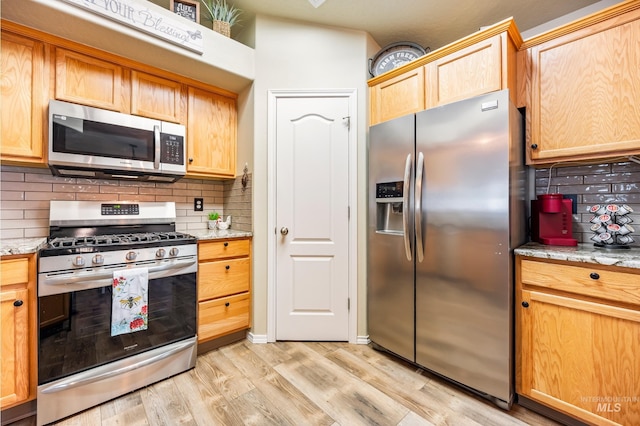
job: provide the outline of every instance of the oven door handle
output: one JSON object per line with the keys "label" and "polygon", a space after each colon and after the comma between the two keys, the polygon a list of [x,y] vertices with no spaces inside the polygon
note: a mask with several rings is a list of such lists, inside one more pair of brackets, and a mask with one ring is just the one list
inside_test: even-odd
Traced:
{"label": "oven door handle", "polygon": [[154,363],[171,356],[188,348],[193,346],[194,342],[190,339],[169,350],[134,364],[97,374],[88,371],[86,377],[82,376],[60,381],[54,385],[41,390],[42,393],[54,393],[73,388],[127,373]]}
{"label": "oven door handle", "polygon": [[[66,274],[54,277],[46,275],[45,276],[41,283],[45,285],[53,285],[76,284],[80,283],[84,281],[92,282],[100,280],[113,278],[113,271],[124,269],[124,268],[119,267],[117,268],[113,268],[111,271],[99,272],[92,271],[81,275],[66,275]],[[165,265],[150,267],[148,269],[149,274],[175,269],[181,269],[196,264],[196,260],[191,261]],[[155,278],[149,275],[149,279],[153,279]],[[144,265],[140,265],[142,268]]]}

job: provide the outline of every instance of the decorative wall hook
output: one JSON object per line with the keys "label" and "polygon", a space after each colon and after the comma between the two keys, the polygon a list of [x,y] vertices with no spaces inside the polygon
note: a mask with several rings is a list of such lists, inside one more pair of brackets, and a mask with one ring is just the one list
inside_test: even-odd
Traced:
{"label": "decorative wall hook", "polygon": [[246,162],[243,171],[243,175],[241,179],[242,189],[243,193],[245,191],[247,186],[249,177],[248,174],[248,166]]}

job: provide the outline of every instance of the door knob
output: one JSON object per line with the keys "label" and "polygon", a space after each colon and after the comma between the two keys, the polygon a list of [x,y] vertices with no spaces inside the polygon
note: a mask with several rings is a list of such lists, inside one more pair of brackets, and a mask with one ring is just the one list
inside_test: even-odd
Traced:
{"label": "door knob", "polygon": [[284,227],[282,227],[280,231],[280,232],[283,236],[288,234],[288,228]]}

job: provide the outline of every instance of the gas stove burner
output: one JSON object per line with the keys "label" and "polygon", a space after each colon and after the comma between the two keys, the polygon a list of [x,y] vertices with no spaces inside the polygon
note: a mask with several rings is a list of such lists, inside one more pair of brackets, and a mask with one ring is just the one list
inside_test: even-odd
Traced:
{"label": "gas stove burner", "polygon": [[161,233],[150,233],[120,234],[106,235],[79,237],[60,237],[52,239],[49,243],[50,247],[55,248],[68,248],[77,247],[100,246],[106,246],[130,244],[165,241],[172,241],[176,242],[193,239],[191,235],[178,232],[163,232]]}
{"label": "gas stove burner", "polygon": [[197,240],[195,236],[179,232],[169,231],[167,232],[159,232],[103,235],[75,237],[56,237],[51,239],[45,247],[40,250],[40,256],[44,257],[90,253],[151,249],[170,246],[177,247],[186,245],[197,244]]}

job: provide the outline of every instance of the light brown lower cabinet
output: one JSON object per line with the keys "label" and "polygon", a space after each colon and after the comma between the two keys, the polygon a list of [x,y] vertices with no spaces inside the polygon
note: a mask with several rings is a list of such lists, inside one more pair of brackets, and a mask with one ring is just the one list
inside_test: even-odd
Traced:
{"label": "light brown lower cabinet", "polygon": [[516,381],[517,393],[543,405],[590,424],[597,425],[640,425],[640,270],[544,260],[517,256],[516,289]]}
{"label": "light brown lower cabinet", "polygon": [[250,328],[251,288],[251,238],[239,238],[222,240],[202,241],[198,243],[199,266],[198,271],[198,342],[201,343]]}
{"label": "light brown lower cabinet", "polygon": [[35,301],[35,254],[30,255],[3,257],[0,263],[0,312],[2,329],[0,334],[1,340],[0,363],[2,375],[2,383],[0,397],[0,409],[9,408],[35,398],[36,378],[35,368],[36,362]]}

